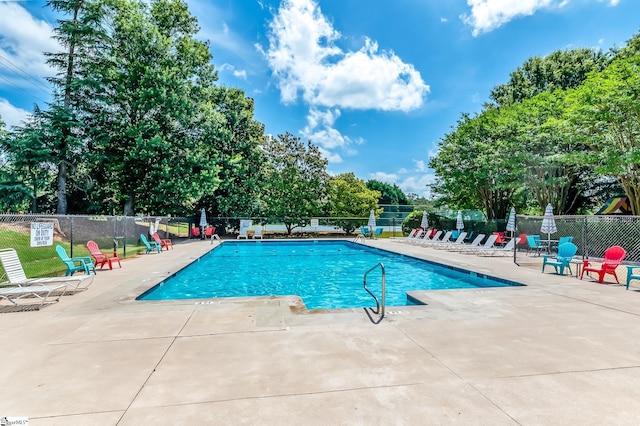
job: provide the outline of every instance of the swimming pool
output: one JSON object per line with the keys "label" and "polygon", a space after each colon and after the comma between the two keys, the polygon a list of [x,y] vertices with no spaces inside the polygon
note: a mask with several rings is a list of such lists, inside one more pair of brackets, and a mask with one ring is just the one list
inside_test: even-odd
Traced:
{"label": "swimming pool", "polygon": [[[386,306],[405,306],[413,303],[407,298],[406,291],[469,288],[502,287],[521,285],[517,283],[486,276],[347,241],[226,241],[185,268],[139,296],[136,300],[172,300],[177,299],[299,295],[308,309],[354,308],[375,306],[374,300],[363,288],[363,274],[377,263],[383,263],[386,270]],[[367,285],[376,295],[380,295],[381,270],[375,270],[367,277]]]}

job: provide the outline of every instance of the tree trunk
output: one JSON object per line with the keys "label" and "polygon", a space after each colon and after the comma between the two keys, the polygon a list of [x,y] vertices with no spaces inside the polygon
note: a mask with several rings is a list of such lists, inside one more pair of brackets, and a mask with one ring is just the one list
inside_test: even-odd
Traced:
{"label": "tree trunk", "polygon": [[130,195],[126,201],[125,202],[123,211],[123,215],[126,216],[134,216],[134,213],[135,199],[134,195]]}
{"label": "tree trunk", "polygon": [[58,171],[57,186],[57,214],[67,215],[67,211],[66,186],[68,174],[67,169],[67,164],[64,160],[59,163]]}

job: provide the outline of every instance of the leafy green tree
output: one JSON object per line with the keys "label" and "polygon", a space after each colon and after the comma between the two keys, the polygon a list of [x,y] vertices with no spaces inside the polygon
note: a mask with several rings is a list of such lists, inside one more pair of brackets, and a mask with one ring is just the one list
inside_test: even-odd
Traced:
{"label": "leafy green tree", "polygon": [[537,202],[538,212],[542,213],[547,204],[552,204],[555,214],[571,214],[585,202],[584,192],[589,190],[590,184],[593,180],[592,168],[584,165],[579,154],[585,149],[575,136],[575,132],[563,116],[565,109],[565,91],[559,90],[552,93],[543,92],[529,99],[501,108],[501,115],[514,128],[515,138],[512,147],[512,158],[523,170],[522,176],[527,190],[531,192]]}
{"label": "leafy green tree", "polygon": [[524,64],[511,73],[509,82],[497,86],[491,90],[490,97],[495,104],[499,106],[511,105],[533,97],[544,92],[552,92],[558,89],[565,89],[578,87],[590,72],[602,70],[609,62],[609,56],[599,50],[583,48],[555,51],[543,58],[535,56],[526,60]]}
{"label": "leafy green tree", "polygon": [[39,211],[38,199],[48,191],[50,187],[57,157],[56,149],[57,135],[54,128],[47,126],[46,112],[42,112],[37,107],[35,113],[24,127],[17,128],[9,135],[0,138],[0,143],[9,165],[3,170],[5,174],[0,185],[0,193],[3,200],[9,202],[11,209],[25,210],[28,204],[31,212],[35,213]]}
{"label": "leafy green tree", "polygon": [[411,204],[409,200],[401,189],[396,184],[392,184],[394,185],[371,179],[366,184],[369,189],[377,191],[381,194],[380,198],[378,201],[379,204],[399,205],[406,205]]}
{"label": "leafy green tree", "polygon": [[282,221],[285,225],[289,236],[294,228],[305,226],[311,217],[320,215],[326,204],[326,188],[329,177],[326,171],[327,161],[322,155],[318,147],[309,142],[305,144],[297,137],[287,132],[276,137],[267,137],[263,147],[265,154],[265,180],[263,192],[263,201],[266,214],[270,221]]}
{"label": "leafy green tree", "polygon": [[104,47],[100,70],[94,70],[97,83],[92,97],[95,101],[91,113],[92,144],[91,150],[96,168],[91,171],[97,182],[95,196],[104,210],[123,209],[125,216],[140,212],[155,214],[178,214],[192,211],[206,194],[212,194],[220,184],[218,158],[204,144],[211,141],[203,131],[218,124],[201,122],[203,118],[217,121],[217,115],[206,109],[217,76],[210,62],[211,57],[207,43],[197,40],[195,36],[199,29],[195,18],[191,16],[185,3],[180,0],[156,0],[148,7],[141,3],[120,0],[109,9],[111,28],[109,43]]}
{"label": "leafy green tree", "polygon": [[629,200],[633,215],[640,215],[640,111],[638,107],[640,103],[640,54],[624,54],[617,58],[603,71],[590,74],[583,84],[569,95],[569,106],[567,114],[574,124],[577,133],[588,147],[590,151],[583,159],[594,164],[598,173],[605,177],[609,176],[617,178]]}
{"label": "leafy green tree", "polygon": [[328,194],[327,213],[334,218],[338,218],[333,222],[339,226],[348,234],[353,233],[357,226],[364,225],[364,223],[358,223],[345,218],[362,217],[368,217],[371,210],[383,210],[377,208],[378,201],[381,196],[379,191],[369,189],[364,181],[359,179],[352,173],[344,173],[330,178],[328,184]]}
{"label": "leafy green tree", "polygon": [[57,53],[46,53],[47,61],[58,73],[48,80],[54,85],[54,98],[51,108],[44,114],[44,118],[49,120],[48,124],[57,139],[56,152],[58,156],[56,161],[57,171],[57,213],[66,214],[68,209],[67,198],[67,188],[70,168],[73,164],[72,157],[84,148],[83,127],[78,117],[85,104],[87,98],[83,88],[92,84],[90,75],[87,71],[105,34],[101,27],[102,13],[100,3],[89,0],[49,0],[46,5],[63,16],[54,29],[54,38],[64,47],[64,51]]}
{"label": "leafy green tree", "polygon": [[219,168],[220,184],[213,194],[204,197],[203,204],[213,213],[221,216],[232,217],[242,216],[251,217],[261,214],[260,192],[264,181],[262,171],[263,153],[260,147],[264,141],[264,125],[254,119],[254,100],[246,97],[243,91],[233,88],[220,87],[212,90],[211,100],[204,108],[205,113],[201,124],[203,143],[212,158],[216,158]]}
{"label": "leafy green tree", "polygon": [[446,205],[453,209],[477,209],[481,206],[489,220],[505,217],[512,205],[512,197],[521,185],[522,170],[514,160],[512,154],[513,131],[508,124],[504,123],[498,109],[490,108],[475,117],[464,114],[458,122],[457,127],[439,142],[439,151],[430,161],[429,165],[435,171],[436,179],[430,188],[438,198],[437,203]]}

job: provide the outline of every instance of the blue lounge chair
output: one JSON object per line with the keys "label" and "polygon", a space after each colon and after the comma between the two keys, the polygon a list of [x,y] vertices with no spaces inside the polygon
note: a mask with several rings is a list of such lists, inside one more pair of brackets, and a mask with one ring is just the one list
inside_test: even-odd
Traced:
{"label": "blue lounge chair", "polygon": [[67,268],[65,275],[68,276],[72,275],[76,272],[81,271],[85,272],[86,275],[90,275],[92,269],[95,275],[96,273],[97,275],[94,263],[92,261],[91,257],[75,257],[71,258],[67,253],[65,248],[60,245],[56,245],[56,252],[59,257],[66,266]]}
{"label": "blue lounge chair", "polygon": [[374,236],[374,238],[381,235],[383,231],[383,228],[379,227],[380,228],[376,228]]}
{"label": "blue lounge chair", "polygon": [[150,253],[155,250],[159,253],[163,250],[162,249],[161,245],[154,241],[148,241],[145,235],[141,233],[140,238],[143,244],[146,248],[146,254]]}
{"label": "blue lounge chair", "polygon": [[577,251],[577,246],[572,243],[565,243],[558,246],[558,252],[556,256],[548,255],[544,255],[542,269],[543,273],[546,265],[550,265],[555,268],[555,272],[560,275],[564,275],[564,271],[565,267],[568,268],[570,274],[572,274],[570,263]]}

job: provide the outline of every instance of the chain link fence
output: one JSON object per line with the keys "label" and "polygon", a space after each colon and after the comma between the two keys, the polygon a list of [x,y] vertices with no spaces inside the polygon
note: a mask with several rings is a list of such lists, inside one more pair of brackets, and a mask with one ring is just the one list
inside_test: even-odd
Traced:
{"label": "chain link fence", "polygon": [[[55,252],[55,245],[63,245],[71,257],[90,256],[85,244],[90,240],[95,241],[103,252],[108,253],[116,250],[120,258],[133,256],[145,249],[140,240],[141,233],[147,235],[152,225],[162,238],[188,237],[189,223],[175,222],[173,218],[161,217],[144,217],[61,215],[21,214],[0,214],[0,248],[12,248],[16,250],[28,277],[64,275],[66,268]],[[53,228],[53,241],[37,241],[43,237],[36,236],[36,231],[32,231],[32,226],[40,226],[37,224],[50,224]],[[5,273],[0,266],[0,274]]]}
{"label": "chain link fence", "polygon": [[[602,259],[607,248],[616,245],[622,246],[627,252],[625,262],[640,262],[640,217],[634,216],[556,216],[555,221],[558,231],[550,236],[554,241],[563,236],[573,236],[573,242],[578,248],[577,255],[586,258]],[[542,240],[548,239],[548,235],[540,232],[542,217],[517,215],[516,234],[540,235]]]}
{"label": "chain link fence", "polygon": [[[140,240],[140,234],[148,235],[152,227],[162,238],[179,239],[199,238],[203,235],[211,235],[199,227],[200,212],[191,217],[143,217],[24,214],[0,214],[0,248],[15,248],[28,276],[53,276],[63,274],[66,269],[55,253],[55,244],[63,245],[72,256],[88,256],[87,241],[94,240],[104,252],[117,251],[120,258],[135,256],[145,249]],[[625,263],[640,262],[640,217],[628,216],[557,216],[555,220],[558,231],[550,237],[555,240],[562,236],[571,236],[578,249],[577,255],[587,259],[601,259],[606,249],[614,245],[621,245],[627,252]],[[252,220],[248,233],[251,238],[253,228],[260,227],[264,238],[300,238],[349,237],[359,235],[362,227],[368,226],[368,217],[308,218],[304,220],[305,227],[294,227],[289,234],[284,220],[255,217],[207,217],[207,227],[222,238],[237,238],[241,220]],[[412,220],[404,220],[414,210],[413,206],[384,206],[384,212],[376,221],[376,226],[383,229],[382,238],[406,235],[411,228],[420,226],[420,218],[416,214]],[[507,220],[488,221],[473,211],[464,211],[465,231],[475,235],[482,233],[489,235],[493,232],[504,231]],[[53,245],[33,246],[31,223],[47,222],[53,224]],[[542,217],[517,215],[515,234],[540,235]],[[455,230],[455,218],[453,212],[429,212],[430,227],[446,230]],[[521,245],[514,258],[518,264],[541,264],[541,259],[528,252],[526,245]]]}
{"label": "chain link fence", "polygon": [[[627,264],[640,262],[640,217],[634,216],[555,216],[555,221],[558,232],[551,234],[550,239],[557,241],[560,237],[569,236],[573,237],[572,241],[578,248],[576,257],[598,262],[603,259],[605,250],[612,246],[622,246],[627,253],[623,263]],[[540,235],[541,240],[548,240],[549,236],[540,232],[543,217],[539,216],[526,216],[518,215],[516,221],[516,234]],[[528,250],[528,244],[521,244],[516,252],[515,261],[521,266],[542,265],[542,257]],[[621,283],[625,282],[627,270],[625,266],[621,264],[616,271]]]}

